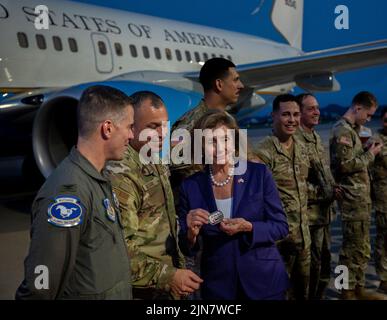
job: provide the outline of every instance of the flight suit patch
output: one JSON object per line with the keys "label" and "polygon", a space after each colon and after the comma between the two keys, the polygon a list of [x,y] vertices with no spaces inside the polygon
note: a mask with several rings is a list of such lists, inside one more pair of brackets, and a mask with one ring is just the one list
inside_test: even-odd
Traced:
{"label": "flight suit patch", "polygon": [[75,197],[71,196],[59,196],[54,199],[54,203],[49,206],[48,211],[48,222],[53,225],[59,227],[73,227],[78,225],[82,223],[83,217],[83,207],[79,199]]}

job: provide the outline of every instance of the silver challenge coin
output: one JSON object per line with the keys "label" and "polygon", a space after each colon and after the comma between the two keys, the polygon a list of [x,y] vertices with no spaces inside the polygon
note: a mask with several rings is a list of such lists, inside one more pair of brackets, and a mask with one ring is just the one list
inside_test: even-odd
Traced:
{"label": "silver challenge coin", "polygon": [[213,225],[219,224],[219,223],[223,221],[224,217],[224,214],[220,211],[216,211],[210,214],[208,219],[210,224]]}

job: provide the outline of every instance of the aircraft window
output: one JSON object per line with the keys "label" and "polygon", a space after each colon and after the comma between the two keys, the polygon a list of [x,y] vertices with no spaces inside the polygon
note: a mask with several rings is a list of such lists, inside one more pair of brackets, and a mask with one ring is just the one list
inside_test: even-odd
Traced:
{"label": "aircraft window", "polygon": [[42,50],[46,49],[47,47],[45,39],[43,35],[39,34],[36,35],[36,40],[38,48]]}
{"label": "aircraft window", "polygon": [[78,48],[76,40],[73,38],[68,38],[68,41],[71,52],[77,52],[78,50]]}
{"label": "aircraft window", "polygon": [[156,58],[159,60],[161,59],[161,52],[159,48],[157,47],[155,47],[154,50]]}
{"label": "aircraft window", "polygon": [[208,59],[208,54],[207,53],[203,53],[203,57],[204,61],[207,61]]}
{"label": "aircraft window", "polygon": [[27,48],[28,46],[28,39],[26,34],[22,32],[18,32],[17,35],[18,40],[19,44],[19,46],[23,48]]}
{"label": "aircraft window", "polygon": [[106,45],[103,41],[98,41],[98,45],[99,51],[101,55],[105,55],[107,54],[107,50]]}
{"label": "aircraft window", "polygon": [[55,50],[60,51],[64,50],[63,49],[63,47],[62,43],[61,38],[57,36],[53,36],[53,43]]}
{"label": "aircraft window", "polygon": [[216,54],[213,53],[211,56],[213,57],[211,58],[216,58]]}
{"label": "aircraft window", "polygon": [[224,55],[220,54],[220,57],[223,58],[224,58]]}
{"label": "aircraft window", "polygon": [[132,57],[136,57],[138,56],[137,49],[135,45],[132,44],[128,47],[130,47],[130,50]]}
{"label": "aircraft window", "polygon": [[196,62],[200,62],[201,61],[200,56],[201,55],[197,52],[194,52],[194,54]]}
{"label": "aircraft window", "polygon": [[191,60],[191,53],[189,51],[185,51],[186,60],[189,62],[191,62],[192,58]]}
{"label": "aircraft window", "polygon": [[146,59],[149,59],[150,57],[150,55],[148,47],[144,46],[142,46],[142,48],[143,54]]}
{"label": "aircraft window", "polygon": [[182,60],[182,56],[180,50],[177,49],[175,50],[176,58],[179,62],[180,61]]}
{"label": "aircraft window", "polygon": [[122,56],[123,54],[123,52],[122,47],[120,43],[116,43],[114,44],[115,48],[115,49],[117,56]]}
{"label": "aircraft window", "polygon": [[166,56],[168,60],[172,60],[172,51],[168,48],[166,48],[165,51]]}
{"label": "aircraft window", "polygon": [[227,57],[228,60],[232,61],[232,58],[229,54]]}

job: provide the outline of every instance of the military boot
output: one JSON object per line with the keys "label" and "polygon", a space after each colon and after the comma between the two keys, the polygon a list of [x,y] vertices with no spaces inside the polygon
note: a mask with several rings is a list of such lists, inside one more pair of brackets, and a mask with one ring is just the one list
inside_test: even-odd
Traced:
{"label": "military boot", "polygon": [[378,286],[378,291],[384,294],[387,294],[387,281],[383,281],[383,279],[380,283],[379,288]]}
{"label": "military boot", "polygon": [[357,286],[355,291],[356,297],[357,299],[362,300],[386,300],[387,296],[384,295],[379,293],[366,290],[365,289],[364,287]]}
{"label": "military boot", "polygon": [[341,290],[341,292],[340,299],[343,300],[357,300],[356,297],[355,290],[343,290],[345,289]]}

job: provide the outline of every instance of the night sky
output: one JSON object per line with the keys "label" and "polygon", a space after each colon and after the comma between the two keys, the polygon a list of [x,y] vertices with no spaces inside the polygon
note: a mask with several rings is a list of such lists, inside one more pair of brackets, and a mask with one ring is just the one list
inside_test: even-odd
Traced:
{"label": "night sky", "polygon": [[[110,0],[78,0],[80,1],[152,15],[195,23],[252,34],[283,42],[282,38],[271,24],[270,15],[273,1],[267,0],[245,0],[241,1],[219,0],[197,0],[193,1],[175,0],[131,0],[126,1]],[[322,49],[383,39],[387,39],[387,1],[379,0],[358,1],[340,0],[304,0],[304,19],[303,50],[307,52]],[[387,104],[387,65],[358,71],[343,73],[337,76],[342,86],[342,90],[336,93],[324,93],[318,95],[321,105],[332,103],[337,103],[348,106],[353,95],[362,90],[368,90],[376,94],[381,104]],[[335,15],[334,11],[337,5],[346,5],[349,10],[349,30],[337,30],[334,25]],[[261,7],[257,14],[251,15],[257,7]]]}

